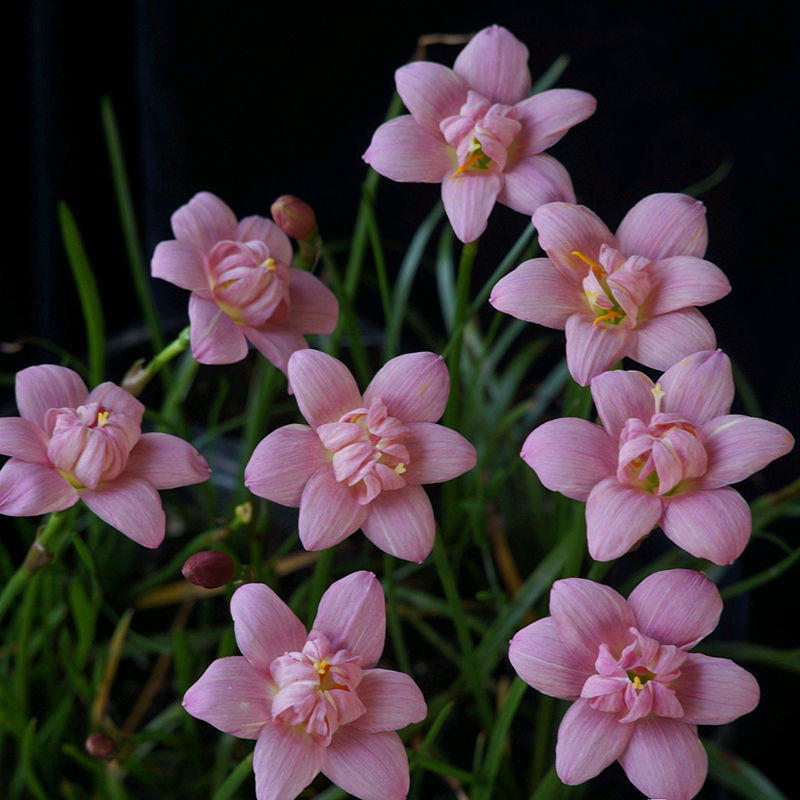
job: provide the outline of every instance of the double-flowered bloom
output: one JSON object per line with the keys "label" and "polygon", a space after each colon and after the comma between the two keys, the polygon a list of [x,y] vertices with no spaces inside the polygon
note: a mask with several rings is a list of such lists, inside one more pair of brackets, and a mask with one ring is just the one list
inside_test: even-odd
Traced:
{"label": "double-flowered bloom", "polygon": [[245,483],[254,494],[288,506],[299,506],[299,536],[305,549],[318,550],[333,546],[361,527],[372,542],[387,553],[420,563],[432,549],[435,527],[431,504],[421,484],[446,481],[474,467],[477,457],[473,446],[457,432],[435,423],[444,412],[449,392],[449,374],[441,356],[428,352],[406,354],[388,361],[375,376],[362,396],[350,371],[336,358],[315,350],[297,351],[289,360],[288,380],[308,425],[289,425],[272,432],[257,446],[245,470]]}
{"label": "double-flowered bloom", "polygon": [[697,725],[724,724],[754,709],[759,700],[759,687],[752,675],[731,661],[688,651],[716,627],[723,605],[717,588],[700,572],[680,569],[657,572],[640,583],[626,600],[610,587],[574,577],[555,582],[550,593],[550,616],[539,620],[518,632],[510,643],[509,658],[517,673],[529,684],[545,694],[574,701],[559,726],[555,767],[562,782],[573,785],[590,779],[618,759],[631,782],[648,797],[689,800],[699,792],[707,773],[707,756],[697,736]]}
{"label": "double-flowered bloom", "polygon": [[397,91],[411,114],[398,117],[378,127],[364,158],[377,172],[395,181],[442,183],[442,199],[452,227],[460,240],[467,243],[481,236],[496,201],[529,215],[541,204],[556,200],[575,201],[570,175],[558,161],[544,153],[574,125],[589,117],[595,111],[595,99],[583,91],[556,88],[528,97],[531,87],[527,48],[506,29],[494,25],[477,33],[458,56],[452,69],[430,62],[415,62],[398,69],[395,74]]}
{"label": "double-flowered bloom", "polygon": [[236,362],[246,357],[248,340],[269,360],[284,372],[291,352],[307,347],[303,334],[330,334],[337,324],[338,304],[334,295],[318,278],[302,270],[291,268],[292,250],[288,237],[269,219],[254,215],[238,221],[229,207],[212,193],[200,192],[172,215],[171,222],[176,239],[159,243],[152,259],[152,274],[191,291],[189,306],[192,354],[197,361],[206,364],[224,364]]}
{"label": "double-flowered bloom", "polygon": [[588,207],[552,202],[537,209],[532,218],[547,258],[529,259],[498,282],[489,300],[495,308],[527,321],[566,331],[566,355],[570,373],[583,386],[625,356],[654,369],[666,370],[681,358],[717,346],[713,329],[695,306],[708,304],[725,296],[731,290],[727,278],[717,267],[703,259],[708,239],[704,204],[685,195],[664,193],[647,196],[628,212],[614,235]]}
{"label": "double-flowered bloom", "polygon": [[720,350],[699,352],[670,367],[655,384],[640,371],[610,371],[592,380],[591,391],[602,426],[572,417],[543,423],[526,438],[521,455],[545,486],[577,500],[585,500],[589,555],[596,560],[609,560],[624,554],[657,524],[674,543],[693,555],[724,565],[735,560],[746,546],[751,530],[751,514],[745,499],[728,485],[742,480],[793,448],[793,436],[780,425],[761,419],[729,414],[734,392],[730,361]]}
{"label": "double-flowered bloom", "polygon": [[243,655],[217,659],[186,693],[182,703],[189,713],[235,736],[257,740],[253,762],[258,800],[292,800],[322,771],[332,781],[360,800],[403,800],[409,789],[409,770],[405,749],[395,730],[426,718],[426,703],[414,681],[404,673],[374,668],[383,650],[385,634],[385,604],[383,590],[373,574],[362,570],[333,583],[323,596],[310,632],[270,588],[262,584],[247,584],[236,590],[230,602],[236,639]]}
{"label": "double-flowered bloom", "polygon": [[150,548],[159,546],[165,535],[165,515],[157,491],[205,481],[210,473],[204,458],[190,445],[178,437],[162,433],[141,433],[144,406],[125,390],[107,381],[89,392],[80,376],[70,369],[50,364],[25,368],[16,376],[16,398],[21,417],[0,418],[0,453],[11,456],[0,472],[0,513],[12,516],[29,516],[64,510],[82,500],[102,519],[138,543]]}

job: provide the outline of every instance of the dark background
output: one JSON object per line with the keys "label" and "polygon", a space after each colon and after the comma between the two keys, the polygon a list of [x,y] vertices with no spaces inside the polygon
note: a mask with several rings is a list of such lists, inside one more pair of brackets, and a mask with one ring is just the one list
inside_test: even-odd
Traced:
{"label": "dark background", "polygon": [[[799,433],[797,303],[800,296],[797,177],[798,12],[796,4],[711,2],[420,3],[373,4],[357,12],[349,4],[162,2],[147,0],[93,6],[35,0],[14,12],[10,75],[25,95],[7,104],[6,129],[14,142],[6,153],[10,203],[2,262],[2,341],[14,343],[28,335],[44,336],[79,354],[84,350],[83,325],[58,231],[56,203],[65,199],[76,216],[104,301],[111,344],[111,378],[117,381],[132,358],[148,355],[129,278],[100,121],[99,97],[109,94],[118,117],[146,259],[160,239],[171,238],[168,215],[200,189],[214,191],[240,215],[267,214],[272,199],[285,192],[301,195],[315,207],[324,237],[337,240],[349,234],[366,168],[360,159],[391,98],[394,69],[409,60],[422,33],[470,33],[494,22],[505,25],[529,47],[534,78],[563,52],[573,59],[559,84],[592,92],[599,100],[596,116],[572,130],[553,152],[570,170],[579,198],[614,228],[634,202],[655,191],[678,191],[711,174],[724,160],[733,163],[729,177],[702,198],[707,205],[710,239],[708,258],[726,271],[734,288],[730,296],[706,309],[721,345],[749,376],[767,417]],[[785,696],[789,675],[756,669],[766,704],[740,725],[746,751],[769,776],[786,775],[786,747],[773,746],[796,712]],[[438,197],[438,187],[381,183],[377,210],[384,234],[404,243]],[[795,593],[771,584],[748,607],[760,644],[798,646]],[[475,266],[479,286],[524,226],[523,217],[498,206]],[[155,280],[157,303],[175,332],[185,324],[186,293]],[[56,358],[26,343],[0,356],[0,373]],[[759,489],[782,486],[800,472],[800,460],[795,453],[764,472]],[[750,549],[746,574],[777,559],[775,549]],[[427,57],[451,65],[459,47],[435,46]],[[378,308],[366,308],[365,320],[380,320]],[[791,795],[792,779],[785,776],[781,787]],[[794,529],[780,531],[792,542]]]}

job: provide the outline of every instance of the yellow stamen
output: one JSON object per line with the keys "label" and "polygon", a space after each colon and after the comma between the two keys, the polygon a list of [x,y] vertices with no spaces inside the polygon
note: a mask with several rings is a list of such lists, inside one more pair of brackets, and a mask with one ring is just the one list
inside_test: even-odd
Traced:
{"label": "yellow stamen", "polygon": [[664,397],[665,393],[661,387],[660,383],[656,383],[654,387],[651,389],[651,393],[653,394],[655,402],[655,412],[656,414],[660,413],[660,409],[662,398]]}
{"label": "yellow stamen", "polygon": [[640,679],[639,676],[634,676],[633,679],[632,684],[633,682],[633,688],[636,690],[640,690],[643,688],[643,684]]}
{"label": "yellow stamen", "polygon": [[330,667],[329,663],[324,659],[322,661],[313,663],[313,666],[320,676],[324,676],[328,671]]}
{"label": "yellow stamen", "polygon": [[108,420],[110,412],[106,410],[98,412],[97,419],[97,426],[101,427],[108,423]]}
{"label": "yellow stamen", "polygon": [[405,465],[401,462],[399,463],[398,463],[394,469],[394,472],[399,475],[403,474],[407,471]]}
{"label": "yellow stamen", "polygon": [[607,313],[597,317],[593,322],[593,325],[596,325],[601,322],[613,319],[622,319],[624,315],[615,311],[611,310],[607,312]]}
{"label": "yellow stamen", "polygon": [[466,160],[451,176],[453,178],[457,177],[465,172],[472,166],[481,159],[485,157],[481,151],[477,151]]}
{"label": "yellow stamen", "polygon": [[599,280],[606,276],[606,272],[602,265],[587,256],[578,250],[573,250],[570,254],[577,257],[591,268],[595,276]]}
{"label": "yellow stamen", "polygon": [[270,271],[275,270],[276,268],[276,263],[274,258],[268,257],[260,266]]}

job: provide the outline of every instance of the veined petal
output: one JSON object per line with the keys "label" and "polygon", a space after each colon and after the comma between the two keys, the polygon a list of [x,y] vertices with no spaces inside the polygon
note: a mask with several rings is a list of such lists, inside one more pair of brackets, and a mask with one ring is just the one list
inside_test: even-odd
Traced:
{"label": "veined petal", "polygon": [[300,540],[306,550],[322,550],[337,544],[362,526],[367,515],[369,506],[359,505],[349,487],[345,484],[336,480],[331,465],[325,462],[309,479],[303,489],[300,500],[299,527]]}
{"label": "veined petal", "polygon": [[457,238],[464,243],[471,242],[479,238],[486,228],[488,218],[502,186],[503,178],[499,173],[488,172],[472,173],[468,172],[454,177],[450,174],[442,180],[442,198],[448,218]]}
{"label": "veined petal", "polygon": [[699,351],[710,350],[716,346],[716,338],[712,327],[701,313],[695,308],[685,308],[651,318],[636,328],[628,354],[631,359],[654,369],[667,369],[683,358]]}
{"label": "veined petal", "polygon": [[412,723],[424,720],[427,713],[427,707],[421,691],[412,678],[404,673],[392,670],[370,669],[365,671],[357,689],[358,696],[366,708],[366,713],[350,724],[355,728],[370,732],[399,730]]}
{"label": "veined petal", "polygon": [[103,382],[93,389],[89,394],[85,402],[90,403],[96,402],[113,412],[120,412],[125,414],[133,420],[137,426],[141,426],[144,413],[144,405],[126,390],[111,382]]}
{"label": "veined petal", "polygon": [[286,265],[290,264],[292,260],[292,247],[288,236],[271,220],[257,215],[244,217],[238,224],[233,238],[238,241],[245,241],[258,240],[267,244],[271,255],[275,260]]}
{"label": "veined petal", "polygon": [[204,364],[227,364],[242,360],[247,355],[247,342],[242,332],[230,316],[223,311],[214,301],[204,299],[194,292],[190,297],[189,306],[189,314],[191,326],[191,346],[192,354],[197,361]]}
{"label": "veined petal", "polygon": [[395,70],[395,80],[398,93],[414,119],[423,129],[437,138],[441,137],[439,124],[444,118],[457,115],[467,96],[468,85],[450,69],[440,64],[424,61],[416,61]]}
{"label": "veined petal", "polygon": [[335,358],[318,350],[297,350],[289,360],[288,371],[289,382],[301,412],[312,428],[330,422],[337,422],[344,414],[362,406],[362,398],[352,374],[342,363]]}
{"label": "veined petal", "polygon": [[23,461],[43,465],[49,465],[49,460],[47,454],[47,438],[41,428],[25,418],[19,417],[2,417],[0,421],[0,454],[14,457]]}
{"label": "veined petal", "polygon": [[462,435],[447,427],[429,422],[416,422],[409,425],[410,433],[403,441],[409,452],[409,462],[403,477],[407,483],[426,484],[447,481],[473,468],[477,462],[475,448]]}
{"label": "veined petal", "polygon": [[236,217],[228,206],[216,196],[208,192],[199,192],[188,203],[180,207],[171,217],[171,223],[176,239],[194,245],[207,253],[217,242],[234,238],[237,225]]}
{"label": "veined petal", "polygon": [[599,416],[606,430],[614,440],[618,440],[620,432],[626,421],[631,418],[648,421],[655,411],[655,400],[652,391],[655,385],[648,377],[639,371],[613,370],[601,374],[591,380],[591,393]]}
{"label": "veined petal", "polygon": [[650,271],[653,286],[647,308],[647,313],[655,316],[687,307],[704,305],[720,299],[730,292],[730,285],[724,273],[712,263],[693,256],[676,256],[660,260],[652,264]]}
{"label": "veined petal", "polygon": [[570,89],[550,89],[523,100],[516,105],[517,119],[523,126],[514,143],[514,148],[518,158],[540,153],[549,148],[562,138],[570,128],[586,119],[594,113],[597,104],[595,98],[586,92]]}
{"label": "veined petal", "polygon": [[513,162],[503,171],[504,183],[496,200],[520,213],[531,215],[541,205],[557,201],[575,202],[575,195],[571,179],[568,172],[558,160],[549,155],[541,153],[537,155],[531,155]]}
{"label": "veined petal", "polygon": [[714,418],[728,414],[734,395],[734,386],[730,362],[727,356],[720,350],[707,350],[692,354],[670,367],[662,376],[659,381],[664,393],[661,410],[667,413],[676,413],[693,422],[702,425]]}
{"label": "veined petal", "polygon": [[595,326],[585,312],[578,312],[569,317],[565,325],[566,339],[566,355],[568,367],[571,375],[581,386],[587,386],[593,378],[608,370],[630,350],[635,341],[635,336],[630,330],[619,327],[600,325]]}
{"label": "veined petal", "polygon": [[298,730],[298,726],[287,726],[277,723],[270,723],[263,730],[259,737],[254,750],[253,767],[255,774],[257,800],[294,800],[305,787],[309,785],[322,768],[326,758],[326,748],[318,744],[303,730]]}
{"label": "veined petal", "polygon": [[290,312],[287,323],[300,332],[306,334],[331,334],[336,326],[338,318],[338,302],[333,292],[316,277],[306,271],[292,268],[290,272],[289,292],[290,296]]}
{"label": "veined petal", "polygon": [[240,330],[252,343],[260,353],[283,372],[287,373],[288,361],[293,353],[308,348],[307,342],[300,332],[294,329],[290,324],[276,325],[266,323],[258,328],[250,327],[244,327]]}
{"label": "veined petal", "polygon": [[21,416],[42,429],[46,413],[49,409],[62,407],[75,408],[85,403],[88,396],[87,387],[79,375],[72,370],[61,366],[46,364],[26,368],[17,373],[15,381],[16,402]]}
{"label": "veined petal", "polygon": [[397,557],[420,563],[427,557],[433,546],[435,531],[435,522],[430,501],[421,486],[407,485],[400,489],[382,492],[367,506],[369,513],[362,526],[365,535],[380,549]]}
{"label": "veined petal", "polygon": [[156,489],[169,489],[198,483],[207,480],[210,475],[210,470],[204,458],[191,444],[176,436],[158,432],[142,434],[129,456],[125,468],[126,474],[145,479]]}
{"label": "veined petal", "polygon": [[0,470],[0,513],[9,516],[31,516],[64,510],[75,504],[79,498],[77,491],[61,476],[57,470],[47,465],[32,463],[11,457]]}
{"label": "veined petal", "polygon": [[159,243],[156,247],[151,263],[151,271],[153,276],[167,281],[182,288],[199,292],[208,292],[209,288],[206,257],[203,251],[193,244],[174,240],[167,240]]}

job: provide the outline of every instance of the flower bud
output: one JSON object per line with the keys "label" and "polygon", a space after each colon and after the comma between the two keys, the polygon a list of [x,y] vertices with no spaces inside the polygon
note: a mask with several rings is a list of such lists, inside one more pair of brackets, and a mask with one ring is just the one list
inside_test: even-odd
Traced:
{"label": "flower bud", "polygon": [[116,748],[116,741],[107,735],[99,732],[94,732],[86,739],[85,748],[88,754],[95,758],[106,760],[110,759]]}
{"label": "flower bud", "polygon": [[233,576],[235,569],[234,561],[228,554],[218,551],[202,551],[192,555],[187,559],[182,568],[182,574],[189,582],[207,589],[219,588],[229,582]]}
{"label": "flower bud", "polygon": [[289,236],[298,240],[307,239],[313,235],[318,227],[314,211],[309,205],[302,200],[292,195],[282,195],[271,206],[271,214],[275,222],[281,230]]}

